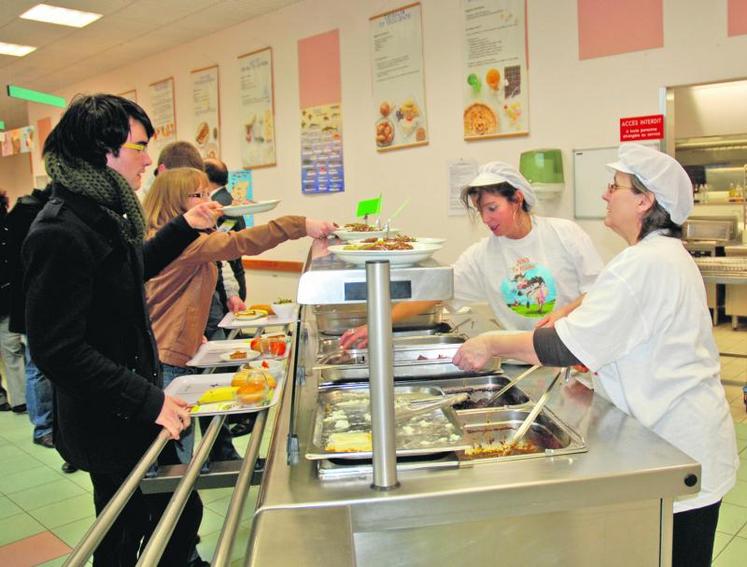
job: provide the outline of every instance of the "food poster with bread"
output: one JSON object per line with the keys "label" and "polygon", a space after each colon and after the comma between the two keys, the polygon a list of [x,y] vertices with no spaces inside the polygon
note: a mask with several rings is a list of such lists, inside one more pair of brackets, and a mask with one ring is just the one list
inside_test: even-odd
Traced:
{"label": "food poster with bread", "polygon": [[375,144],[378,151],[383,151],[428,143],[428,129],[426,111],[421,14],[421,5],[416,3],[370,18],[370,41],[373,91]]}
{"label": "food poster with bread", "polygon": [[528,134],[528,108],[526,38],[526,11],[525,0],[463,0],[464,28],[464,63],[462,84],[464,139],[474,139]]}
{"label": "food poster with bread", "polygon": [[192,101],[191,114],[192,127],[189,131],[192,137],[190,140],[198,149],[203,158],[220,159],[220,116],[219,93],[219,67],[215,65],[210,67],[194,70],[190,73]]}
{"label": "food poster with bread", "polygon": [[276,162],[273,71],[272,49],[268,47],[238,57],[239,83],[240,150],[242,167],[246,169],[273,166]]}
{"label": "food poster with bread", "polygon": [[[254,204],[253,195],[252,170],[229,170],[228,175],[228,181],[226,188],[231,195],[232,199],[231,206],[237,206]],[[254,226],[254,215],[243,215],[246,227],[250,227]],[[234,222],[235,224],[235,219],[224,219],[223,223]]]}

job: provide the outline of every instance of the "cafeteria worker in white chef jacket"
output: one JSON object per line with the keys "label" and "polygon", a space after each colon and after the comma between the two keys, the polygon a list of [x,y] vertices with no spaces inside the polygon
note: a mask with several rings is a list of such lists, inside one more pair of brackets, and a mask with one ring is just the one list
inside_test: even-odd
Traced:
{"label": "cafeteria worker in white chef jacket", "polygon": [[507,337],[479,336],[466,342],[453,358],[459,368],[471,370],[483,367],[491,356],[509,356],[537,364],[562,366],[581,363],[596,373],[596,391],[702,465],[701,490],[695,495],[676,499],[674,509],[673,565],[710,566],[721,498],[735,485],[738,460],[734,427],[720,378],[720,363],[708,313],[702,275],[680,240],[681,226],[693,207],[692,185],[684,170],[671,156],[632,142],[619,147],[618,161],[608,165],[615,175],[602,199],[608,202],[605,224],[629,243],[604,269],[577,308],[548,327]]}
{"label": "cafeteria worker in white chef jacket", "polygon": [[[478,174],[462,192],[462,200],[467,210],[479,212],[483,223],[491,230],[491,235],[474,244],[461,254],[454,267],[454,299],[448,303],[452,309],[471,303],[487,301],[501,327],[510,330],[531,330],[551,312],[575,302],[591,285],[604,266],[588,235],[574,222],[564,219],[536,216],[530,212],[536,201],[533,188],[518,170],[506,163],[496,161],[483,165]],[[437,302],[399,302],[392,309],[392,321],[398,321],[417,314],[432,306]],[[341,347],[366,346],[368,329],[365,325],[345,332],[341,338]]]}

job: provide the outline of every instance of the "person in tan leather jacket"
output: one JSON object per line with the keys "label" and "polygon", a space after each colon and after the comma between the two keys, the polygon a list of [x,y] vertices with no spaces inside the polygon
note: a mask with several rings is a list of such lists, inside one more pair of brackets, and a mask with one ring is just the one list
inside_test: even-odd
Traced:
{"label": "person in tan leather jacket", "polygon": [[[261,225],[239,231],[221,232],[204,232],[158,275],[146,283],[146,299],[163,371],[164,388],[175,378],[196,371],[185,364],[196,354],[201,343],[218,275],[215,261],[239,258],[243,255],[255,255],[270,249],[287,240],[310,236],[315,239],[325,237],[335,229],[335,223],[310,219],[302,216],[283,216]],[[202,171],[190,168],[178,168],[160,172],[144,201],[147,237],[174,218],[198,203],[208,201],[210,191],[206,174]],[[180,458],[187,463],[191,455],[194,435],[183,435]]]}

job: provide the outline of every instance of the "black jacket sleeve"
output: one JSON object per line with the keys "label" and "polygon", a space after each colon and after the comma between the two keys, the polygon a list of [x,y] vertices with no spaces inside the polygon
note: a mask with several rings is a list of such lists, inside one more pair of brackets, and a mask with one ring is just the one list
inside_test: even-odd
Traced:
{"label": "black jacket sleeve", "polygon": [[198,237],[199,231],[191,228],[182,215],[175,218],[160,229],[153,237],[146,240],[143,246],[144,281],[153,277],[179,256],[188,245]]}
{"label": "black jacket sleeve", "polygon": [[71,233],[58,224],[47,224],[38,227],[30,233],[23,245],[24,282],[27,293],[26,321],[29,344],[35,362],[40,369],[54,384],[68,395],[97,406],[110,408],[112,413],[123,418],[153,423],[162,407],[164,395],[160,388],[121,364],[117,363],[93,346],[87,338],[88,326],[92,311],[106,306],[94,306],[94,283],[98,266],[90,247],[80,233]]}

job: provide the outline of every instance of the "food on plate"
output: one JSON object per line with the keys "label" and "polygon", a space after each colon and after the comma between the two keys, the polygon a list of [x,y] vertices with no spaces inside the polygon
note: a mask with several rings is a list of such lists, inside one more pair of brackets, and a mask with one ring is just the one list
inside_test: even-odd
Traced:
{"label": "food on plate", "polygon": [[260,318],[268,316],[268,312],[266,310],[258,309],[254,309],[248,308],[234,313],[234,318],[241,320],[251,320]]}
{"label": "food on plate", "polygon": [[363,223],[349,223],[344,225],[344,229],[351,232],[369,232],[378,231],[377,227]]}
{"label": "food on plate", "polygon": [[329,437],[324,451],[333,452],[368,452],[372,451],[372,439],[371,432],[365,432],[348,431],[332,433]]}
{"label": "food on plate", "polygon": [[481,103],[472,103],[464,112],[464,130],[466,134],[480,136],[495,133],[498,127],[498,120],[496,115],[490,107]]}
{"label": "food on plate", "polygon": [[260,310],[267,312],[268,315],[273,315],[275,314],[272,309],[270,305],[266,304],[253,304],[251,305],[250,305],[249,309]]}
{"label": "food on plate", "polygon": [[381,119],[376,124],[376,142],[379,147],[385,147],[391,145],[394,137],[394,128],[392,122],[387,119]]}
{"label": "food on plate", "polygon": [[229,358],[232,360],[241,360],[247,358],[249,355],[249,351],[245,350],[237,350],[229,353]]}
{"label": "food on plate", "polygon": [[384,239],[376,237],[371,237],[363,240],[363,242],[368,243],[374,243],[380,240],[386,241],[405,242],[415,242],[416,238],[403,234],[397,234]]}
{"label": "food on plate", "polygon": [[380,108],[379,109],[380,113],[383,117],[387,117],[390,113],[391,111],[391,107],[389,103],[385,101],[380,104]]}
{"label": "food on plate", "polygon": [[356,251],[367,250],[386,250],[390,251],[395,250],[414,250],[413,246],[407,242],[390,239],[386,240],[380,239],[375,240],[377,241],[358,244],[345,245],[343,250],[352,250]]}
{"label": "food on plate", "polygon": [[256,350],[264,354],[269,354],[276,357],[281,357],[285,355],[286,349],[286,341],[284,336],[280,337],[258,337],[251,340],[250,344],[251,350]]}
{"label": "food on plate", "polygon": [[260,403],[265,400],[268,390],[266,384],[257,382],[249,382],[237,388],[236,398],[239,403],[246,405],[251,405]]}
{"label": "food on plate", "polygon": [[488,86],[494,91],[498,91],[500,87],[500,80],[501,76],[499,71],[494,68],[490,68],[486,73],[485,81]]}
{"label": "food on plate", "polygon": [[232,401],[236,398],[236,394],[238,390],[238,387],[232,386],[219,386],[208,389],[203,393],[198,400],[198,404],[218,403],[221,402]]}
{"label": "food on plate", "polygon": [[208,140],[210,133],[210,128],[207,122],[201,122],[198,127],[195,136],[195,140],[198,145],[204,145]]}
{"label": "food on plate", "polygon": [[279,298],[273,303],[278,304],[285,304],[292,303],[294,302],[290,299],[286,298]]}

